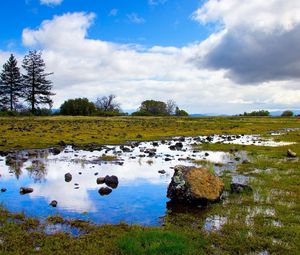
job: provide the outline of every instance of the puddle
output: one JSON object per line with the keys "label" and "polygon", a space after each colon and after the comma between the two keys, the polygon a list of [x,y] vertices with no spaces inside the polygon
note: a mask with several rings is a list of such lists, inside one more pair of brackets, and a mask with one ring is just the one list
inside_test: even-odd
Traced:
{"label": "puddle", "polygon": [[[67,219],[76,219],[87,220],[99,224],[104,224],[124,222],[129,224],[156,225],[162,224],[160,218],[166,215],[167,210],[166,205],[167,201],[166,192],[176,165],[194,165],[193,160],[206,160],[215,164],[227,165],[234,161],[234,155],[223,152],[201,151],[194,151],[189,139],[184,141],[176,140],[172,141],[148,142],[123,146],[105,146],[99,151],[74,150],[70,145],[59,153],[49,150],[23,151],[1,158],[0,164],[1,184],[0,188],[6,188],[5,192],[0,193],[0,201],[9,211],[18,212],[22,211],[28,216],[36,217],[42,220],[58,214]],[[103,177],[107,175],[116,175],[119,180],[119,185],[107,196],[100,196],[98,192],[100,187],[106,187],[105,184],[98,185],[96,181],[98,177]],[[19,191],[21,187],[29,187],[33,189],[32,193],[21,195]],[[69,183],[65,181],[65,173],[70,173],[73,178]],[[49,205],[54,200],[58,201],[56,208]],[[111,161],[100,160],[105,158],[113,160]]]}
{"label": "puddle", "polygon": [[221,230],[222,226],[227,222],[227,218],[226,217],[222,217],[218,215],[213,215],[215,216],[211,216],[207,218],[206,218],[203,229],[208,232],[217,231]]}
{"label": "puddle", "polygon": [[72,235],[73,237],[77,237],[84,233],[84,232],[77,228],[73,227],[63,224],[47,224],[44,230],[45,234],[49,235],[53,235],[59,233],[64,233]]}
{"label": "puddle", "polygon": [[[167,214],[167,203],[166,192],[176,165],[194,165],[193,160],[209,162],[214,165],[215,173],[219,175],[225,170],[235,171],[237,165],[248,158],[245,152],[232,153],[194,150],[193,145],[206,142],[219,143],[255,144],[272,146],[277,143],[270,141],[263,141],[257,136],[214,136],[186,137],[167,141],[143,142],[139,143],[133,142],[123,146],[103,146],[98,150],[92,151],[76,150],[69,146],[62,151],[52,150],[34,150],[12,153],[5,157],[0,156],[0,190],[0,203],[12,212],[24,212],[26,216],[36,217],[43,220],[49,216],[60,215],[66,219],[76,219],[87,220],[99,224],[112,224],[123,222],[130,224],[151,225],[161,225],[161,218]],[[107,175],[114,175],[118,177],[120,185],[107,196],[100,196],[98,192],[99,188],[107,186],[104,184],[98,185],[96,181],[98,177],[103,177]],[[32,188],[33,192],[23,195],[18,192],[22,186]],[[69,183],[65,181],[65,173],[70,173],[73,178]],[[57,200],[57,208],[49,205],[53,200]],[[211,220],[211,228],[217,228],[218,224]],[[233,176],[240,181],[244,181],[242,176]],[[221,217],[219,223],[223,222]]]}
{"label": "puddle", "polygon": [[197,140],[201,143],[209,143],[218,144],[216,143],[225,144],[248,145],[263,146],[273,147],[284,146],[295,144],[296,143],[291,142],[287,142],[275,141],[272,139],[267,139],[263,138],[259,135],[212,135],[210,136],[200,136]]}

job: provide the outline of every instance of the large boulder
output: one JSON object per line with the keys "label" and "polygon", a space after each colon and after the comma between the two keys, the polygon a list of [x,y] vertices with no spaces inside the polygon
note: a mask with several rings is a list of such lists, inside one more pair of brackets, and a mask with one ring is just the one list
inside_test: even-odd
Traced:
{"label": "large boulder", "polygon": [[178,203],[191,204],[206,204],[211,202],[215,202],[219,200],[224,188],[224,184],[220,178],[212,174],[208,169],[204,168],[199,168],[183,166],[175,166],[175,172],[169,185],[167,193],[167,197],[171,199],[171,201]]}

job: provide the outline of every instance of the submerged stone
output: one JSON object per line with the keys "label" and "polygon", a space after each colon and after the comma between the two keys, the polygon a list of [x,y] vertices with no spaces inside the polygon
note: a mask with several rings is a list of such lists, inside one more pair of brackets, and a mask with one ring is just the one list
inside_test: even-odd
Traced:
{"label": "submerged stone", "polygon": [[173,201],[185,204],[206,204],[210,202],[215,202],[219,200],[222,194],[224,187],[222,180],[218,177],[210,173],[208,169],[204,168],[199,168],[183,166],[176,166],[174,175],[170,184],[169,185],[167,193],[167,197]]}

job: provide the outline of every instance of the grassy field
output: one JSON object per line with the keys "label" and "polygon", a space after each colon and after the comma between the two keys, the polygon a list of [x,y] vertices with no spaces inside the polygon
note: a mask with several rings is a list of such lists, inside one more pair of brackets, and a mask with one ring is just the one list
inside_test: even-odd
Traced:
{"label": "grassy field", "polygon": [[[85,233],[76,238],[66,234],[45,235],[43,231],[44,226],[35,219],[27,218],[21,213],[13,214],[2,208],[0,212],[0,254],[7,254],[257,254],[267,251],[271,254],[300,254],[300,170],[298,158],[290,159],[286,154],[288,148],[300,155],[300,129],[274,137],[276,140],[297,142],[289,147],[264,147],[211,144],[202,144],[201,149],[229,151],[233,149],[247,151],[250,161],[238,166],[238,173],[250,177],[253,192],[238,194],[230,194],[224,202],[207,206],[202,215],[180,212],[176,213],[172,212],[166,215],[163,226],[159,228],[147,228],[123,224],[99,226],[79,221],[67,221],[58,217],[48,219],[49,223],[60,223],[80,229]],[[250,117],[202,118],[130,118],[54,117],[52,118],[0,118],[0,150],[49,147],[56,146],[62,141],[68,144],[86,145],[91,143],[98,144],[117,144],[132,140],[147,140],[178,136],[217,134],[261,134],[269,137],[269,131],[287,128],[300,128],[300,118],[254,118]],[[219,216],[226,220],[220,231],[204,232],[203,227],[205,217]],[[228,192],[230,177],[226,170],[222,177]]]}
{"label": "grassy field", "polygon": [[124,143],[129,140],[152,140],[164,138],[172,136],[186,136],[216,134],[266,134],[271,130],[277,130],[283,128],[291,128],[300,127],[300,118],[266,118],[232,117],[197,118],[159,117],[117,117],[113,118],[89,117],[26,117],[22,118],[0,118],[0,150],[14,149],[43,148],[54,146],[58,146],[59,142],[63,141],[67,144],[73,144],[82,145],[94,143],[95,144],[119,144]]}

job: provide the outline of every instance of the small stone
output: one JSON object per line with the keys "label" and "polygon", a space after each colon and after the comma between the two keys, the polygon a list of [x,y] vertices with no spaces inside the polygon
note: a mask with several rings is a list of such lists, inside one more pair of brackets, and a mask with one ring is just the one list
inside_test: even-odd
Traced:
{"label": "small stone", "polygon": [[1,188],[1,192],[6,192],[8,190],[5,188]]}
{"label": "small stone", "polygon": [[33,188],[31,188],[21,187],[20,190],[20,194],[24,195],[25,194],[32,193],[33,192]]}
{"label": "small stone", "polygon": [[105,184],[110,187],[114,189],[117,188],[119,182],[118,181],[118,177],[113,175],[112,176],[108,176],[108,174],[105,178]]}
{"label": "small stone", "polygon": [[50,204],[49,205],[53,207],[56,207],[58,203],[56,200],[52,200]]}
{"label": "small stone", "polygon": [[158,173],[163,174],[167,173],[166,172],[165,170],[159,170]]}
{"label": "small stone", "polygon": [[104,184],[105,182],[105,177],[98,177],[96,181],[98,185],[99,184]]}
{"label": "small stone", "polygon": [[65,173],[65,182],[71,182],[72,178],[72,177],[71,173],[67,173],[66,175]]}

